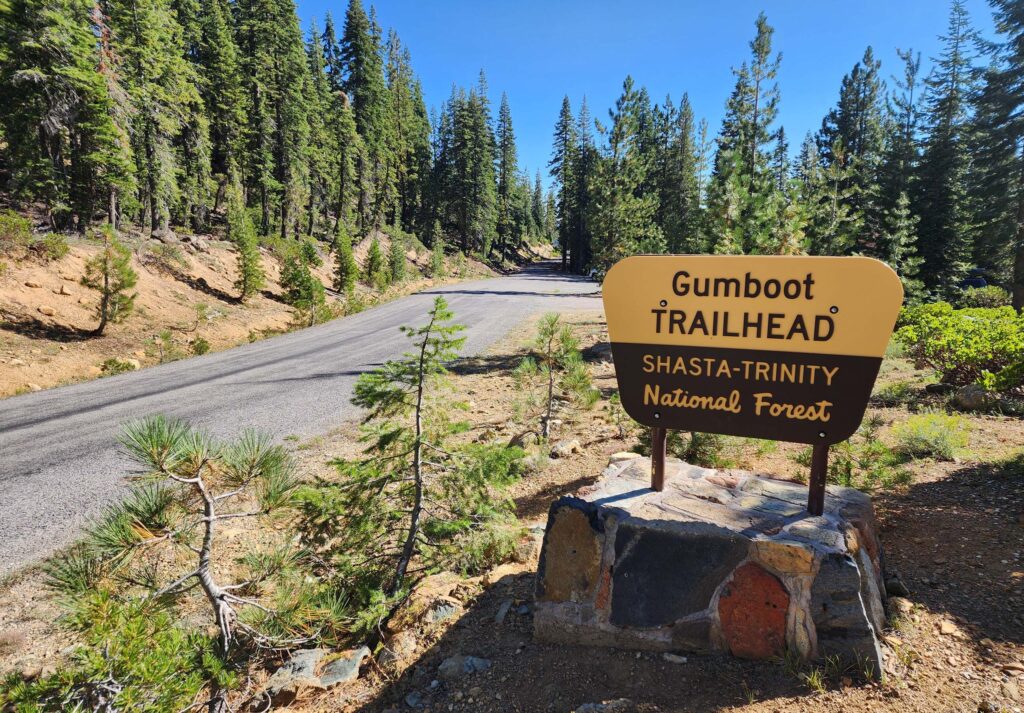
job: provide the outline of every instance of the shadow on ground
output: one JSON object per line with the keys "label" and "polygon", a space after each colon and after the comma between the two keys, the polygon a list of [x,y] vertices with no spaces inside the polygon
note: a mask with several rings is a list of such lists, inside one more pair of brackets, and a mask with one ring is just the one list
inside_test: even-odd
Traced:
{"label": "shadow on ground", "polygon": [[45,322],[32,316],[10,316],[0,322],[0,330],[12,332],[33,339],[68,343],[85,341],[99,336],[92,330],[82,330],[75,327],[54,323]]}
{"label": "shadow on ground", "polygon": [[[688,656],[686,663],[670,663],[660,654],[535,643],[532,633],[533,572],[507,576],[491,586],[469,606],[459,621],[426,651],[417,662],[375,698],[357,710],[367,713],[414,710],[408,703],[418,703],[416,710],[494,712],[572,711],[581,705],[624,698],[634,702],[615,711],[714,711],[745,705],[750,699],[763,700],[807,695],[807,690],[779,663],[750,663],[722,656]],[[481,657],[492,662],[488,670],[466,675],[454,681],[441,679],[437,668],[446,657],[459,654]],[[505,601],[511,604],[501,624],[496,619]]]}
{"label": "shadow on ground", "polygon": [[1001,465],[984,464],[958,467],[942,479],[912,485],[906,493],[878,495],[875,502],[882,524],[881,535],[885,549],[887,570],[898,573],[910,591],[910,598],[928,609],[954,619],[977,641],[986,638],[996,642],[1024,643],[1024,513],[1024,457]]}

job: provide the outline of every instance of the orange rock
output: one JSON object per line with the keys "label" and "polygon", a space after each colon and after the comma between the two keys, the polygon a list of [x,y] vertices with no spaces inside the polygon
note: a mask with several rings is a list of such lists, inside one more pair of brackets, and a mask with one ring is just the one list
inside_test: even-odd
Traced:
{"label": "orange rock", "polygon": [[790,597],[778,579],[758,565],[749,563],[738,568],[720,597],[718,605],[722,631],[731,652],[738,657],[752,659],[766,659],[783,654],[786,642],[786,616]]}

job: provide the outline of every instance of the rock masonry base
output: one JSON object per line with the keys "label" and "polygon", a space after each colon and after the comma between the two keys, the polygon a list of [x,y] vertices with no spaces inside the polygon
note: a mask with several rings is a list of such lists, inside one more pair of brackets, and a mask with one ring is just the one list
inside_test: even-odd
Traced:
{"label": "rock masonry base", "polygon": [[666,487],[661,493],[650,490],[650,460],[638,457],[613,461],[600,480],[584,497],[562,497],[550,509],[536,583],[535,638],[550,642],[664,651],[727,652],[742,658],[766,659],[791,653],[805,659],[836,657],[849,665],[883,671],[878,636],[884,623],[881,553],[870,497],[853,489],[828,487],[824,515],[814,518],[805,512],[807,487],[738,471],[716,471],[670,460],[666,467]]}

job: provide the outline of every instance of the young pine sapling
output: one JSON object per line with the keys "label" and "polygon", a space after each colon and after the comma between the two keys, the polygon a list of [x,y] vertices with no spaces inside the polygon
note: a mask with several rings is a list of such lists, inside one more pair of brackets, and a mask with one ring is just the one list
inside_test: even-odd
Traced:
{"label": "young pine sapling", "polygon": [[100,252],[85,264],[85,275],[80,279],[83,285],[100,293],[100,301],[96,311],[99,323],[94,332],[97,335],[102,335],[108,323],[117,323],[123,321],[132,312],[137,294],[130,292],[137,282],[139,276],[131,267],[131,251],[117,239],[112,226],[106,225],[100,231],[103,241],[103,246]]}

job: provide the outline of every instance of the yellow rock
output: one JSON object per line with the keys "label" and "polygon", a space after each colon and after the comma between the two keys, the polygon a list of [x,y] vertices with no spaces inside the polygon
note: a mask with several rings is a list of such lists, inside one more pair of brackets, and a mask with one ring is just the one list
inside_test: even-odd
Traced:
{"label": "yellow rock", "polygon": [[812,574],[814,570],[814,554],[810,549],[797,543],[793,542],[770,540],[754,540],[756,558],[759,562],[783,574]]}

